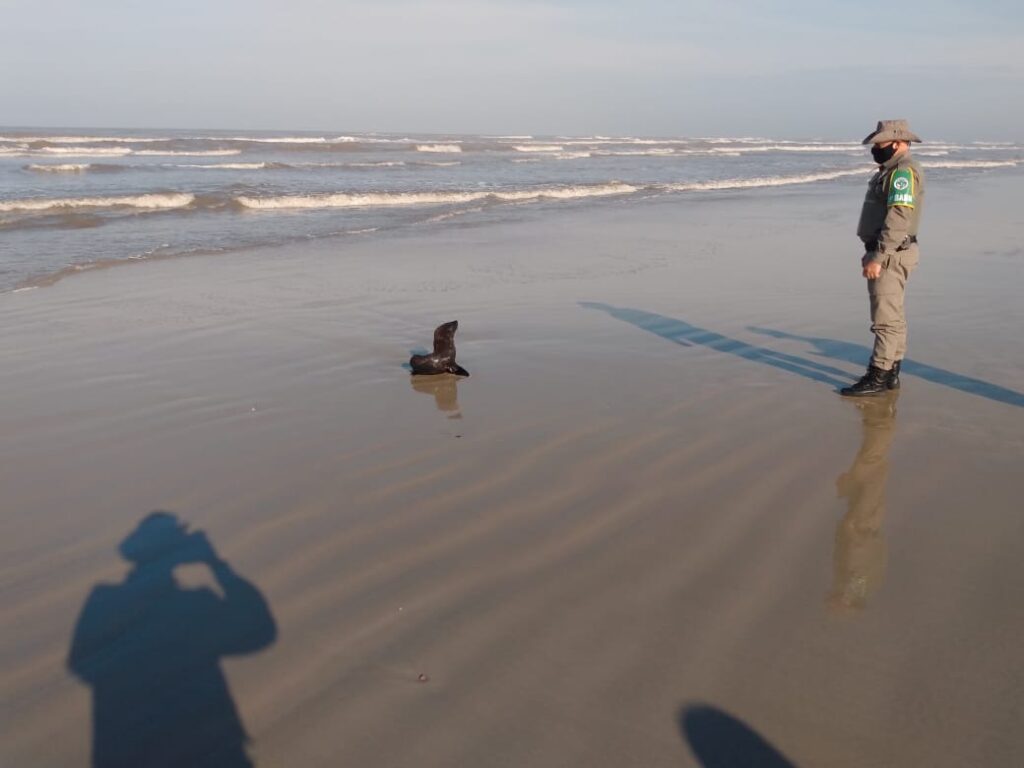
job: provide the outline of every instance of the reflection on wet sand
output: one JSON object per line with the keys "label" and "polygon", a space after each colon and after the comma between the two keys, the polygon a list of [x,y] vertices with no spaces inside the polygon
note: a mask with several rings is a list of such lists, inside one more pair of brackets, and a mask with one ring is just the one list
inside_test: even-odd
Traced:
{"label": "reflection on wet sand", "polygon": [[435,403],[438,410],[447,414],[449,419],[461,419],[462,415],[457,400],[457,387],[458,377],[451,374],[439,374],[426,376],[411,376],[410,381],[414,390],[421,393],[434,395]]}
{"label": "reflection on wet sand", "polygon": [[839,496],[847,499],[847,511],[837,526],[834,546],[832,587],[827,598],[827,607],[836,613],[851,614],[864,610],[869,597],[877,591],[884,578],[887,560],[887,548],[882,529],[885,512],[885,492],[889,466],[888,455],[895,431],[896,403],[899,395],[898,391],[885,396],[854,401],[855,406],[862,412],[862,444],[849,469],[837,478],[836,485]]}

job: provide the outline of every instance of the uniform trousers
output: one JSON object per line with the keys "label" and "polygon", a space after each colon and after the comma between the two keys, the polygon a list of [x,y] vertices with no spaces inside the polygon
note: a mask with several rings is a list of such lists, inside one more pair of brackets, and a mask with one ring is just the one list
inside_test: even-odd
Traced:
{"label": "uniform trousers", "polygon": [[881,274],[877,279],[867,281],[870,304],[871,329],[875,337],[870,366],[886,371],[890,370],[895,362],[904,359],[907,345],[907,327],[904,305],[906,285],[908,278],[919,262],[918,244],[910,244],[905,250],[893,252],[884,262]]}

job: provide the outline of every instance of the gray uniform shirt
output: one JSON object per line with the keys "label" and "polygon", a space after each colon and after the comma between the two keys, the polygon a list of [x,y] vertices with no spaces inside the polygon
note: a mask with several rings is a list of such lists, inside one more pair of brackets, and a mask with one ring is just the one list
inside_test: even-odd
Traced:
{"label": "gray uniform shirt", "polygon": [[924,196],[924,178],[920,169],[908,152],[889,160],[871,178],[862,208],[857,234],[874,260],[881,262],[904,245],[909,237],[917,237]]}

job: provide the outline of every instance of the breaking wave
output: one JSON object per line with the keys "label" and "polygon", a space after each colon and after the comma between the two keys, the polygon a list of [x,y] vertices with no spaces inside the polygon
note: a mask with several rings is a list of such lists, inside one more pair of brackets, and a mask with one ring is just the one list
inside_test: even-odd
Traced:
{"label": "breaking wave", "polygon": [[216,149],[212,150],[139,150],[132,153],[140,156],[190,156],[194,157],[209,156],[232,156],[241,154],[242,150],[238,149]]}
{"label": "breaking wave", "polygon": [[345,164],[341,164],[341,167],[376,168],[377,167],[399,167],[407,165],[404,161],[377,161],[373,162],[356,162]]}
{"label": "breaking wave", "polygon": [[962,161],[924,161],[920,164],[925,168],[945,169],[968,168],[983,168],[1016,167],[1021,161],[1012,160],[1000,161],[975,161],[966,160]]}
{"label": "breaking wave", "polygon": [[829,153],[842,152],[864,152],[864,148],[859,144],[771,144],[767,145],[753,145],[731,146],[713,149],[714,152],[730,152],[743,153],[766,152],[825,152]]}
{"label": "breaking wave", "polygon": [[563,145],[546,144],[533,144],[529,145],[515,145],[511,148],[519,152],[559,152],[564,150]]}
{"label": "breaking wave", "polygon": [[416,151],[422,152],[445,153],[453,153],[462,152],[462,147],[457,144],[417,144],[415,147]]}
{"label": "breaking wave", "polygon": [[675,192],[725,190],[783,186],[832,180],[848,176],[865,175],[873,171],[873,167],[839,170],[815,173],[786,176],[758,177],[743,179],[734,179],[716,180],[671,184],[664,185],[664,189]]}
{"label": "breaking wave", "polygon": [[565,200],[602,196],[627,194],[637,191],[638,187],[622,183],[614,183],[580,186],[550,187],[513,190],[493,190],[442,192],[370,193],[343,193],[319,195],[294,195],[257,198],[245,196],[237,197],[235,201],[247,208],[264,210],[368,207],[384,207],[410,205],[429,205],[459,203],[490,199],[501,201],[522,201],[538,199]]}
{"label": "breaking wave", "polygon": [[22,151],[26,154],[41,155],[76,156],[125,156],[133,153],[132,149],[125,147],[98,147],[69,146],[65,147],[49,147],[31,148]]}
{"label": "breaking wave", "polygon": [[0,141],[5,142],[40,143],[69,144],[110,143],[151,143],[167,141],[172,139],[148,137],[147,138],[133,137],[101,136],[22,136],[16,137],[0,136]]}
{"label": "breaking wave", "polygon": [[274,164],[265,162],[257,162],[255,163],[224,163],[196,164],[168,164],[167,167],[187,169],[205,169],[228,170],[256,170],[265,169],[269,167],[277,167],[278,164]]}
{"label": "breaking wave", "polygon": [[668,147],[658,148],[631,150],[597,150],[594,154],[601,156],[664,156],[677,154],[675,149]]}
{"label": "breaking wave", "polygon": [[625,146],[634,145],[686,145],[694,143],[694,140],[688,139],[645,139],[628,137],[622,138],[599,137],[583,138],[576,138],[566,137],[561,143],[568,145],[586,145],[590,146],[611,145],[621,145]]}
{"label": "breaking wave", "polygon": [[151,210],[181,208],[190,205],[195,199],[194,195],[187,193],[151,193],[149,194],[101,197],[88,197],[45,199],[29,199],[0,201],[0,212],[43,212],[85,208],[112,208],[125,207]]}
{"label": "breaking wave", "polygon": [[260,143],[306,144],[318,144],[327,143],[328,140],[324,137],[272,137],[268,138],[246,137],[230,137],[223,140],[228,141]]}
{"label": "breaking wave", "polygon": [[81,163],[77,164],[29,164],[26,169],[38,172],[59,173],[77,173],[89,170],[92,166],[87,163]]}

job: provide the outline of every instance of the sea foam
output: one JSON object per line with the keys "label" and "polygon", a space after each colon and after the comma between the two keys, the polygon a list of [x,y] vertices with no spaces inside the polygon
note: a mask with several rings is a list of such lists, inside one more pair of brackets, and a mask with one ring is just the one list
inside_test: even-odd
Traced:
{"label": "sea foam", "polygon": [[657,148],[630,150],[598,150],[594,153],[601,156],[665,156],[677,154],[676,150],[670,147]]}
{"label": "sea foam", "polygon": [[513,150],[520,152],[559,152],[564,150],[563,145],[545,144],[532,144],[528,145],[513,145]]}
{"label": "sea foam", "polygon": [[64,209],[91,208],[111,208],[124,207],[153,210],[185,207],[194,201],[195,196],[187,193],[149,193],[151,194],[99,197],[28,199],[0,201],[0,212],[35,212],[58,211]]}
{"label": "sea foam", "polygon": [[220,149],[216,150],[140,150],[133,153],[140,156],[190,156],[194,157],[209,156],[232,156],[241,154],[242,150],[238,149]]}
{"label": "sea foam", "polygon": [[68,146],[64,147],[53,147],[29,148],[28,154],[72,156],[123,156],[132,154],[132,149],[125,147],[99,147]]}
{"label": "sea foam", "polygon": [[251,137],[239,136],[225,138],[220,140],[225,141],[258,143],[283,144],[321,144],[329,142],[325,137]]}
{"label": "sea foam", "polygon": [[445,153],[451,153],[462,152],[462,147],[457,144],[417,144],[415,147],[416,151],[422,152]]}
{"label": "sea foam", "polygon": [[501,201],[523,201],[541,199],[566,200],[600,196],[628,194],[638,190],[635,186],[617,182],[604,184],[501,190],[458,191],[448,192],[360,193],[343,193],[319,195],[293,195],[256,198],[247,196],[236,197],[237,202],[247,208],[267,210],[280,209],[306,209],[368,207],[380,207],[461,203],[490,199]]}
{"label": "sea foam", "polygon": [[962,161],[922,161],[921,165],[926,168],[943,169],[972,168],[985,168],[1016,167],[1021,161],[1012,160],[1000,161],[975,161],[966,160]]}
{"label": "sea foam", "polygon": [[109,136],[28,136],[14,137],[0,136],[0,142],[48,143],[63,144],[117,143],[148,143],[168,141],[173,140],[168,138],[148,138]]}
{"label": "sea foam", "polygon": [[707,181],[666,184],[661,188],[675,192],[724,190],[771,187],[801,184],[837,179],[848,176],[865,175],[872,172],[873,168],[867,168],[849,169],[783,176],[758,177],[742,179],[711,180]]}
{"label": "sea foam", "polygon": [[340,167],[375,168],[373,167],[399,167],[407,165],[404,161],[370,161],[366,162],[356,162],[345,164]]}
{"label": "sea foam", "polygon": [[269,164],[265,162],[258,162],[256,163],[221,163],[199,164],[166,164],[166,167],[189,169],[233,170],[258,170],[268,168]]}
{"label": "sea foam", "polygon": [[725,147],[716,147],[711,151],[718,152],[735,152],[744,153],[767,152],[825,152],[829,153],[844,152],[864,152],[863,146],[856,144],[790,144],[781,143],[777,144],[729,146]]}
{"label": "sea foam", "polygon": [[76,164],[29,164],[26,169],[38,172],[57,173],[72,173],[88,171],[91,167],[91,164],[85,163],[80,163]]}

